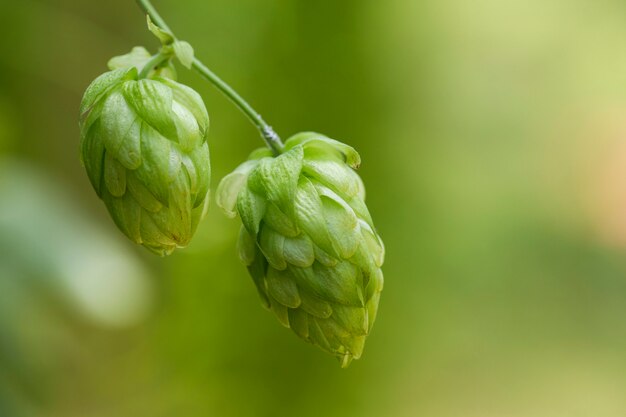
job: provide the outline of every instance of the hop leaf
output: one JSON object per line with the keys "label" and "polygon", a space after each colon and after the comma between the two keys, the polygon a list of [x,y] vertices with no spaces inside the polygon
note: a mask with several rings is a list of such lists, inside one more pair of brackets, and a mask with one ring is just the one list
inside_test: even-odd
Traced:
{"label": "hop leaf", "polygon": [[187,68],[187,69],[191,69],[194,57],[194,51],[192,47],[188,42],[184,41],[178,41],[178,40],[173,43],[172,48],[173,46],[174,53],[183,66]]}
{"label": "hop leaf", "polygon": [[209,124],[208,114],[200,96],[192,89],[167,78],[157,77],[139,80],[136,65],[113,70],[98,77],[87,89],[80,106],[81,158],[93,187],[104,203],[117,226],[131,240],[162,256],[169,254],[177,247],[183,247],[188,244],[207,209],[210,177],[209,149],[206,140]]}
{"label": "hop leaf", "polygon": [[190,69],[194,58],[194,51],[192,46],[186,41],[177,40],[171,32],[156,25],[151,19],[149,15],[147,15],[147,23],[149,31],[156,37],[158,38],[162,45],[164,50],[169,51],[175,55],[184,67]]}
{"label": "hop leaf", "polygon": [[383,285],[382,265],[384,260],[384,246],[376,231],[364,201],[365,191],[361,178],[352,170],[360,165],[360,157],[354,148],[316,133],[300,133],[286,141],[284,153],[274,159],[264,150],[255,151],[248,160],[221,181],[217,197],[218,205],[229,215],[239,214],[243,222],[238,245],[240,258],[247,265],[264,305],[274,313],[279,321],[305,340],[336,356],[344,367],[361,356],[365,340],[374,322]]}
{"label": "hop leaf", "polygon": [[148,29],[154,36],[158,38],[160,42],[164,45],[169,45],[174,42],[175,38],[171,32],[160,27],[155,24],[150,17],[150,15],[146,15]]}

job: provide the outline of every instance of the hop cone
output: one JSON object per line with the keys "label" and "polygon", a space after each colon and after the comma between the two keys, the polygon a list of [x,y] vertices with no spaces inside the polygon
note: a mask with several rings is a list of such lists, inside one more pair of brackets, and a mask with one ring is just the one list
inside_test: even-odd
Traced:
{"label": "hop cone", "polygon": [[382,266],[384,258],[384,248],[364,202],[365,192],[361,178],[350,168],[358,168],[360,157],[353,148],[315,133],[300,133],[285,142],[285,152],[273,159],[267,150],[259,150],[222,181],[218,190],[218,204],[233,218],[238,212],[243,224],[238,242],[240,259],[247,265],[264,305],[274,313],[280,322],[305,340],[336,356],[344,367],[361,356],[365,340],[374,323],[383,282]]}
{"label": "hop cone", "polygon": [[[83,98],[80,110],[81,156],[92,186],[103,201],[119,229],[131,240],[162,256],[188,244],[207,208],[210,176],[209,151],[206,139],[209,123],[208,114],[200,96],[193,90],[168,78],[159,77],[154,71],[151,79],[138,79],[138,69],[147,58],[141,57],[142,51],[137,48],[128,56],[135,59],[137,65],[115,69],[100,76],[89,86]],[[109,63],[114,67],[116,58]]]}

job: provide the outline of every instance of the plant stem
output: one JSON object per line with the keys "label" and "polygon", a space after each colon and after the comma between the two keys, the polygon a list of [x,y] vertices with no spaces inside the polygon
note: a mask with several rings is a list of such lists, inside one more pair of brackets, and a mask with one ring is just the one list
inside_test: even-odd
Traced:
{"label": "plant stem", "polygon": [[[275,155],[279,155],[283,150],[284,146],[280,138],[269,124],[264,121],[260,114],[253,109],[236,91],[220,78],[198,59],[194,57],[192,66],[201,76],[207,80],[234,103],[249,119],[257,128],[269,148],[273,151]],[[135,0],[139,6],[150,18],[157,26],[171,33],[173,33],[169,27],[153,6],[149,0]],[[144,67],[142,74],[146,69]]]}
{"label": "plant stem", "polygon": [[143,79],[147,77],[150,72],[157,67],[162,63],[167,60],[172,56],[170,55],[162,53],[164,52],[160,52],[153,56],[144,66],[138,76],[139,79]]}
{"label": "plant stem", "polygon": [[284,146],[280,139],[271,126],[264,121],[260,114],[255,111],[243,98],[237,94],[235,90],[222,80],[199,60],[195,57],[191,66],[204,78],[210,82],[233,102],[249,119],[257,128],[272,151],[277,155],[282,152]]}

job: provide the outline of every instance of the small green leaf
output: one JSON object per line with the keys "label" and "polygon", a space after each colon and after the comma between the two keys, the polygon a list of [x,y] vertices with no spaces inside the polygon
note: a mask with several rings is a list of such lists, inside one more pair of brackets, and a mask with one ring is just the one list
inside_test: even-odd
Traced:
{"label": "small green leaf", "polygon": [[106,152],[104,159],[104,177],[106,188],[111,195],[115,197],[122,197],[126,191],[126,170],[117,160],[113,158],[109,152]]}
{"label": "small green leaf", "polygon": [[367,207],[364,201],[360,197],[356,197],[351,199],[346,200],[346,202],[354,211],[357,216],[371,227],[373,227],[373,222],[371,216]]}
{"label": "small green leaf", "polygon": [[325,220],[333,246],[343,259],[347,259],[353,256],[358,249],[359,237],[358,219],[351,207],[342,199],[326,187],[318,185],[317,188],[321,198]]}
{"label": "small green leaf", "polygon": [[289,150],[299,145],[301,145],[307,142],[321,137],[325,137],[324,135],[314,132],[301,132],[296,134],[295,134],[288,138],[285,142],[285,150]]}
{"label": "small green leaf", "polygon": [[169,186],[171,182],[167,168],[170,162],[170,151],[173,143],[165,138],[146,123],[142,121],[141,134],[142,164],[140,169],[136,170],[135,174],[138,178],[162,204],[168,205]]}
{"label": "small green leaf", "polygon": [[210,191],[203,195],[202,199],[198,198],[200,204],[192,205],[191,220],[191,234],[195,233],[196,229],[199,224],[199,222],[205,218],[208,212],[210,205]]}
{"label": "small green leaf", "polygon": [[290,308],[299,308],[301,301],[296,284],[287,274],[272,267],[269,267],[267,272],[266,281],[269,294],[280,303]]}
{"label": "small green leaf", "polygon": [[367,245],[368,251],[371,255],[374,261],[376,266],[380,268],[384,264],[385,251],[384,244],[380,238],[372,229],[366,222],[360,221],[360,228],[361,234],[366,245]]}
{"label": "small green leaf", "polygon": [[178,102],[190,111],[195,117],[198,124],[202,130],[205,136],[209,127],[209,116],[201,96],[194,90],[187,86],[167,78],[155,78],[155,80],[163,83],[171,88],[174,101]]}
{"label": "small green leaf", "polygon": [[384,285],[384,277],[381,269],[378,268],[371,272],[369,277],[369,281],[366,288],[366,295],[367,299],[371,298],[377,293],[382,292]]}
{"label": "small green leaf", "polygon": [[370,331],[375,321],[377,315],[381,292],[377,292],[371,297],[367,303],[366,307],[368,312],[368,332]]}
{"label": "small green leaf", "polygon": [[80,151],[81,149],[81,160],[86,170],[91,183],[98,196],[101,196],[101,183],[103,173],[104,155],[104,145],[101,138],[100,129],[100,121],[99,118],[81,138]]}
{"label": "small green leaf", "polygon": [[139,230],[141,214],[141,208],[137,202],[127,193],[121,198],[114,197],[109,192],[103,192],[103,199],[108,208],[112,218],[120,230],[130,239],[137,244],[141,243],[141,235]]}
{"label": "small green leaf", "polygon": [[122,92],[127,102],[138,116],[164,136],[170,140],[179,141],[175,118],[172,108],[173,96],[172,90],[162,83],[154,80],[143,79],[135,82],[126,82],[122,87]]}
{"label": "small green leaf", "polygon": [[158,253],[162,255],[175,249],[176,245],[175,241],[168,237],[157,227],[149,213],[142,213],[140,227],[142,240],[153,243],[154,249],[156,248],[156,244],[166,247],[165,253]]}
{"label": "small green leaf", "polygon": [[209,192],[211,171],[210,158],[210,154],[208,144],[205,142],[199,147],[192,151],[189,156],[195,167],[198,178],[198,188],[196,198],[194,202],[194,207],[197,207],[204,203],[207,198],[207,193]]}
{"label": "small green leaf", "polygon": [[248,187],[244,187],[238,195],[237,204],[237,210],[246,229],[252,236],[256,237],[259,231],[260,222],[265,214],[266,208],[266,203],[264,199],[255,193],[251,191]]}
{"label": "small green leaf", "polygon": [[285,214],[292,215],[293,207],[293,203],[302,166],[303,150],[300,148],[296,148],[291,151],[284,153],[273,159],[264,159],[264,161],[272,161],[270,163],[259,164],[258,170],[269,201],[274,202]]}
{"label": "small green leaf", "polygon": [[174,53],[183,66],[184,66],[190,70],[194,59],[194,51],[192,46],[188,42],[184,41],[176,40],[173,44]]}
{"label": "small green leaf", "polygon": [[285,237],[284,246],[284,256],[288,263],[300,267],[308,267],[312,265],[315,260],[315,254],[312,242],[308,236],[304,233],[294,238]]}
{"label": "small green leaf", "polygon": [[354,171],[345,164],[331,159],[309,159],[304,162],[303,172],[309,176],[314,178],[335,191],[342,195],[346,200],[360,195],[362,190],[362,184],[355,171]]}
{"label": "small green leaf", "polygon": [[331,268],[326,267],[319,263],[314,263],[311,274],[302,275],[304,282],[318,297],[338,303],[346,305],[359,306],[363,306],[363,296],[360,288],[359,277],[359,273],[356,267],[347,261],[343,261]]}
{"label": "small green leaf", "polygon": [[259,253],[254,259],[252,263],[248,266],[248,270],[251,276],[256,287],[261,300],[262,305],[266,308],[271,309],[270,300],[267,293],[265,282],[265,276],[267,268],[267,261]]}
{"label": "small green leaf", "polygon": [[[327,318],[331,316],[333,310],[331,306],[328,302],[324,301],[310,293],[309,291],[303,290],[299,287],[301,292],[299,292],[302,303],[301,308],[309,314],[321,318]],[[294,270],[300,270],[294,267],[289,269],[293,273]]]}
{"label": "small green leaf", "polygon": [[318,319],[317,321],[319,326],[330,346],[330,351],[334,353],[337,356],[343,356],[346,352],[346,347],[344,344],[343,339],[351,337],[349,333],[335,322],[332,317],[327,319]]}
{"label": "small green leaf", "polygon": [[[108,153],[128,169],[136,169],[141,163],[141,156],[140,135],[141,122],[138,118],[133,108],[131,108],[121,92],[116,91],[109,95],[105,102],[101,117],[101,129],[104,145]],[[126,84],[136,84],[135,80],[124,83]]]}
{"label": "small green leaf", "polygon": [[167,168],[167,177],[169,182],[173,182],[179,177],[182,166],[182,157],[183,155],[180,150],[176,143],[171,143],[168,165],[163,165],[163,169]]}
{"label": "small green leaf", "polygon": [[336,255],[330,240],[329,234],[325,220],[321,200],[313,183],[307,177],[301,177],[299,182],[294,204],[295,208],[295,214],[298,226],[307,233],[318,246],[324,251],[332,256]]}
{"label": "small green leaf", "polygon": [[167,232],[167,235],[174,239],[179,246],[186,246],[189,242],[192,236],[192,223],[191,218],[192,216],[191,201],[188,181],[185,174],[181,172],[175,180],[170,184],[169,189],[168,210],[161,210],[151,216],[159,228]]}
{"label": "small green leaf", "polygon": [[250,266],[254,261],[256,257],[257,248],[254,240],[243,226],[240,227],[239,237],[237,245],[239,256],[241,260],[246,266]]}
{"label": "small green leaf", "polygon": [[308,317],[307,313],[300,309],[290,309],[288,312],[290,325],[291,329],[299,336],[305,340],[309,338],[309,332]]}
{"label": "small green leaf", "polygon": [[127,184],[128,188],[133,196],[145,210],[152,212],[157,212],[163,208],[163,206],[154,196],[136,177],[134,171],[128,171],[126,176]]}
{"label": "small green leaf", "polygon": [[351,168],[358,169],[361,163],[360,156],[356,150],[350,146],[343,143],[323,136],[320,136],[308,141],[303,145],[306,151],[327,150],[331,149],[341,155],[345,163],[349,165]]}
{"label": "small green leaf", "polygon": [[317,261],[328,267],[332,267],[336,265],[339,261],[337,258],[331,256],[324,251],[316,245],[313,245],[314,249],[315,257]]}
{"label": "small green leaf", "polygon": [[201,145],[204,141],[204,132],[200,128],[196,119],[190,110],[176,101],[172,101],[172,111],[175,115],[174,119],[178,138],[178,142],[183,152],[189,152]]}
{"label": "small green leaf", "polygon": [[163,45],[168,45],[175,41],[173,34],[159,27],[154,23],[152,21],[149,15],[147,15],[147,21],[148,29],[160,40]]}
{"label": "small green leaf", "polygon": [[270,296],[271,308],[278,320],[284,327],[289,328],[290,326],[288,312],[288,308]]}
{"label": "small green leaf", "polygon": [[245,185],[250,172],[258,163],[258,161],[247,161],[240,165],[231,173],[222,179],[218,187],[216,197],[216,203],[224,212],[228,217],[232,218],[236,217],[237,213],[236,209],[238,196],[240,191]]}
{"label": "small green leaf", "polygon": [[289,150],[299,145],[303,146],[308,157],[307,150],[324,150],[337,152],[344,160],[347,164],[353,168],[358,168],[361,162],[358,152],[353,148],[343,143],[327,137],[321,134],[313,132],[303,132],[292,136],[285,143],[285,150]]}
{"label": "small green leaf", "polygon": [[359,336],[363,335],[367,335],[369,327],[368,324],[368,317],[366,309],[362,307],[353,307],[341,305],[335,305],[333,312],[333,317],[337,323],[353,335]]}
{"label": "small green leaf", "polygon": [[332,349],[318,322],[324,320],[319,318],[312,319],[312,317],[309,321],[309,337],[312,342],[317,345],[321,348],[331,353]]}
{"label": "small green leaf", "polygon": [[137,46],[132,48],[132,49],[129,53],[111,58],[108,62],[107,65],[111,70],[132,68],[133,67],[137,69],[137,71],[141,71],[147,62],[151,59],[151,55],[148,50],[141,46]]}
{"label": "small green leaf", "polygon": [[132,79],[136,79],[137,75],[137,70],[125,68],[121,68],[116,70],[110,71],[103,74],[96,78],[88,87],[82,99],[80,106],[80,112],[81,118],[84,117],[87,112],[113,88],[119,85],[123,82]]}
{"label": "small green leaf", "polygon": [[264,218],[264,222],[272,227],[273,229],[287,237],[296,237],[300,232],[294,220],[281,211],[274,203],[268,203],[266,213]]}
{"label": "small green leaf", "polygon": [[198,191],[198,174],[195,166],[189,155],[185,153],[181,153],[181,160],[183,169],[186,171],[189,182],[190,188],[190,193],[193,195],[197,195]]}
{"label": "small green leaf", "polygon": [[283,236],[266,225],[264,225],[260,232],[259,243],[259,247],[271,266],[279,270],[283,270],[287,268],[287,263],[284,254],[284,248],[285,238]]}
{"label": "small green leaf", "polygon": [[263,172],[269,171],[268,166],[272,165],[273,157],[264,157],[257,160],[258,164],[256,168],[251,171],[248,177],[247,186],[250,190],[267,199],[267,194],[264,182]]}

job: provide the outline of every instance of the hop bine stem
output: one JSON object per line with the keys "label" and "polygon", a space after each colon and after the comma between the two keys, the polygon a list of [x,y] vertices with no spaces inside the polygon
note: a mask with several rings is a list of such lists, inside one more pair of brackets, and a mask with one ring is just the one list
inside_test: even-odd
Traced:
{"label": "hop bine stem", "polygon": [[143,68],[139,74],[138,73],[138,78],[141,79],[146,78],[151,71],[156,68],[171,57],[171,56],[162,52],[160,52],[151,58]]}
{"label": "hop bine stem", "polygon": [[[273,151],[275,155],[282,153],[284,146],[280,138],[269,124],[265,122],[259,113],[255,111],[253,107],[242,98],[239,94],[198,59],[194,56],[192,67],[203,77],[233,102],[248,118],[257,128],[269,148]],[[135,0],[139,6],[150,18],[157,26],[171,33],[173,33],[169,27],[153,6],[149,0]]]}

